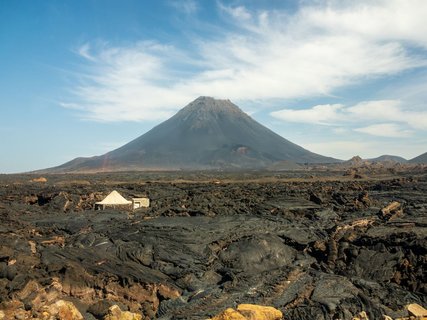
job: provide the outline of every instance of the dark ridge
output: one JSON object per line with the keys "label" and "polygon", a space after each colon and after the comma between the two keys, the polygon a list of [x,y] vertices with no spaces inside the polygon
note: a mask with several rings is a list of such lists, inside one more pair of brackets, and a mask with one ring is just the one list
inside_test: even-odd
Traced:
{"label": "dark ridge", "polygon": [[410,163],[423,164],[427,164],[427,152],[425,153],[424,153],[408,161]]}

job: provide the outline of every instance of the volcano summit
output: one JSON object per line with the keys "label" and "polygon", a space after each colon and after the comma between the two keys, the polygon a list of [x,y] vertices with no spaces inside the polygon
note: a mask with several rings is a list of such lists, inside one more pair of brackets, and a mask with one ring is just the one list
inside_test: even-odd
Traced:
{"label": "volcano summit", "polygon": [[209,97],[199,97],[182,109],[175,115],[134,140],[119,148],[100,156],[88,158],[77,158],[60,166],[46,170],[50,172],[86,172],[109,171],[138,170],[180,170],[241,169],[257,169],[264,168],[276,162],[285,161],[297,163],[320,163],[335,162],[336,159],[325,157],[311,152],[285,139],[254,120],[229,100],[219,100]]}

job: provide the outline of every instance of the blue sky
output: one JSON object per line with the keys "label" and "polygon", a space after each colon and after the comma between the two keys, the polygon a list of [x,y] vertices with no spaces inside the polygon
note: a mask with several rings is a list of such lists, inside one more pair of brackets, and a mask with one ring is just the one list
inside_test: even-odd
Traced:
{"label": "blue sky", "polygon": [[367,158],[389,153],[411,158],[427,151],[427,35],[425,28],[427,1],[421,0],[297,0],[281,1],[277,0],[223,1],[170,0],[158,1],[103,0],[45,1],[1,0],[0,5],[0,151],[0,173],[22,172],[58,165],[79,156],[91,156],[105,153],[141,135],[201,95],[230,99],[255,119],[290,140],[314,152],[343,159],[358,155]]}

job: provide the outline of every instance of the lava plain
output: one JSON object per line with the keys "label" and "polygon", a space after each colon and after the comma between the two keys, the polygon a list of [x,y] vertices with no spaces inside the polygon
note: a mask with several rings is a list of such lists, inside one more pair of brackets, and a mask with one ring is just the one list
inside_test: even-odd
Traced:
{"label": "lava plain", "polygon": [[[144,319],[205,319],[227,308],[243,303],[273,306],[282,311],[285,319],[350,319],[360,311],[365,311],[370,319],[380,319],[384,314],[393,318],[405,316],[404,307],[411,302],[427,306],[427,175],[425,171],[366,177],[361,179],[325,173],[302,172],[174,173],[111,173],[79,175],[46,175],[47,182],[37,182],[32,175],[0,175],[0,304],[4,307],[16,306],[37,316],[44,307],[60,299],[72,301],[87,319],[102,319],[111,305],[118,304],[121,308],[142,314]],[[151,199],[150,207],[131,211],[115,209],[94,211],[94,204],[113,190],[117,190],[127,199],[143,195]],[[392,202],[399,203],[393,212],[383,211]]]}

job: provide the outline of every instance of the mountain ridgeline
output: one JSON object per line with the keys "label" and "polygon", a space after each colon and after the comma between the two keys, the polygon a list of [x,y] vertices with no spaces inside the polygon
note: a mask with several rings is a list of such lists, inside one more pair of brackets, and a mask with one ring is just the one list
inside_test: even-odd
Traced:
{"label": "mountain ridgeline", "polygon": [[409,163],[418,164],[427,164],[427,152],[425,153],[424,153],[410,160],[409,159]]}
{"label": "mountain ridgeline", "polygon": [[86,172],[109,171],[138,170],[173,170],[258,169],[265,168],[277,162],[286,161],[294,163],[330,163],[338,160],[313,153],[285,139],[254,120],[238,107],[228,100],[219,100],[208,97],[199,97],[170,118],[136,139],[117,149],[100,156],[88,158],[78,158],[57,167],[47,170],[51,172]]}

